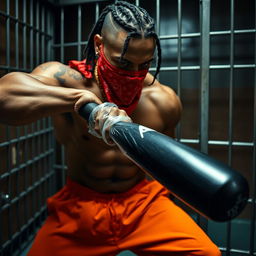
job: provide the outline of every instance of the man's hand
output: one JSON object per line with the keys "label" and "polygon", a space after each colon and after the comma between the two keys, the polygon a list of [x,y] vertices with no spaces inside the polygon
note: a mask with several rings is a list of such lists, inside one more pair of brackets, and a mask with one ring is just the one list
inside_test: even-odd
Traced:
{"label": "man's hand", "polygon": [[110,137],[109,134],[110,129],[112,125],[120,121],[128,122],[132,122],[131,118],[130,118],[124,110],[119,109],[116,105],[112,103],[107,102],[97,106],[92,112],[89,119],[89,132],[95,136],[103,139],[106,143],[110,145],[114,145],[114,143]]}

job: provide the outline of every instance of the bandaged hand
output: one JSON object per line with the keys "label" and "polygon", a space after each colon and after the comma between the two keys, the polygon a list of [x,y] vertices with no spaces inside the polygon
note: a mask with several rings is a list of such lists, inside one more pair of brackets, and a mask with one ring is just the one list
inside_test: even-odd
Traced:
{"label": "bandaged hand", "polygon": [[131,118],[128,116],[124,110],[120,110],[115,104],[107,102],[104,103],[99,105],[95,108],[93,110],[90,115],[89,122],[88,120],[89,126],[89,133],[99,138],[101,138],[109,145],[113,146],[114,144],[113,140],[110,138],[109,133],[110,129],[112,125],[120,121],[128,122],[132,122]]}

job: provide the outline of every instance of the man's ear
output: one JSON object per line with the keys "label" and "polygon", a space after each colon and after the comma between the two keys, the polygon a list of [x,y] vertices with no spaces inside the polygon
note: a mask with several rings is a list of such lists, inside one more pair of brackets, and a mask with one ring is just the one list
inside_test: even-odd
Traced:
{"label": "man's ear", "polygon": [[98,34],[97,33],[94,37],[94,47],[96,56],[98,53],[99,55],[100,50],[103,40],[102,36],[101,36]]}

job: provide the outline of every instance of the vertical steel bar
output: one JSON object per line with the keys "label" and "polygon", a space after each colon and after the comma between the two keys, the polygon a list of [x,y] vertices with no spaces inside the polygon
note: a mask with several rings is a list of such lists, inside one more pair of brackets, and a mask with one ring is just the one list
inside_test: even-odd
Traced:
{"label": "vertical steel bar", "polygon": [[81,60],[81,37],[82,33],[81,24],[82,23],[81,16],[81,5],[78,5],[78,11],[77,16],[78,14],[78,19],[77,23],[78,21],[77,33],[78,43],[77,52],[77,56],[78,60]]}
{"label": "vertical steel bar", "polygon": [[98,1],[95,5],[95,21],[96,23],[99,17],[99,4]]}
{"label": "vertical steel bar", "polygon": [[60,20],[61,24],[61,29],[60,40],[61,48],[60,59],[63,64],[64,60],[64,9],[65,8],[61,7],[61,19],[60,17],[61,21]]}
{"label": "vertical steel bar", "polygon": [[[51,46],[50,41],[51,41],[50,38],[47,37],[46,40],[46,53],[47,53],[46,57],[46,61],[49,61],[50,59]],[[48,10],[46,13],[46,31],[47,35],[50,35],[50,13],[52,13]]]}
{"label": "vertical steel bar", "polygon": [[[12,174],[10,173],[11,169],[12,151],[11,149],[12,145],[13,144],[9,144],[7,147],[7,153],[8,151],[7,160],[7,173],[8,171],[10,175],[8,177],[8,194],[11,199],[13,197],[13,193],[12,186],[11,182],[13,178]],[[12,221],[14,216],[13,213],[12,204],[8,206],[8,240],[13,240],[12,239],[13,229]],[[6,126],[6,141],[10,141],[10,130],[9,126]],[[11,256],[12,252],[12,243],[13,242],[9,241],[10,242],[10,250],[8,251],[10,254]]]}
{"label": "vertical steel bar", "polygon": [[[16,127],[16,136],[18,139],[16,149],[16,154],[15,158],[16,165],[18,169],[15,182],[16,182],[16,189],[17,193],[20,193],[21,180],[21,176],[20,159],[20,154],[21,150],[20,143],[19,137],[20,139],[20,127]],[[20,197],[17,201],[16,213],[15,213],[17,217],[17,230],[14,231],[17,232],[21,232],[21,223],[22,223],[21,219],[23,216],[21,213],[20,201]],[[21,241],[21,237],[19,234],[18,239],[18,246],[20,249]],[[16,195],[19,196],[19,195],[20,194]]]}
{"label": "vertical steel bar", "polygon": [[[24,134],[25,138],[24,143],[24,162],[27,162],[28,160],[28,126],[27,124],[24,128]],[[27,194],[24,198],[24,218],[25,222],[27,222],[29,218],[29,212],[28,214],[29,205],[28,196]],[[30,167],[25,167],[24,172],[24,187],[26,191],[29,186],[28,183],[28,168]],[[26,237],[30,236],[29,235],[29,231],[27,228],[26,233]]]}
{"label": "vertical steel bar", "polygon": [[[156,0],[156,32],[159,36],[160,34],[160,0]],[[158,57],[156,57],[156,64],[158,61]],[[159,75],[158,73],[157,78],[159,81]]]}
{"label": "vertical steel bar", "polygon": [[15,24],[15,67],[18,68],[19,66],[19,21],[18,23],[19,15],[19,1],[17,0],[15,0],[15,19],[16,17]]}
{"label": "vertical steel bar", "polygon": [[43,4],[41,12],[41,63],[44,63],[45,61],[45,7]]}
{"label": "vertical steel bar", "polygon": [[26,69],[27,65],[27,44],[26,46],[27,42],[26,37],[27,26],[24,24],[28,23],[26,22],[27,16],[26,0],[23,0],[23,23],[24,21],[23,30],[23,69]]}
{"label": "vertical steel bar", "polygon": [[[250,234],[250,245],[249,252],[250,250],[250,255],[255,255],[255,246],[254,239],[255,241],[256,215],[256,34],[255,32],[254,41],[254,56],[255,62],[254,60],[255,65],[254,72],[254,105],[253,116],[254,120],[253,123],[253,151],[252,176],[252,187],[251,192],[252,190],[252,202],[251,213]],[[254,25],[256,29],[256,14],[255,16],[256,10],[256,0],[255,2],[254,19]]]}
{"label": "vertical steel bar", "polygon": [[[181,0],[178,0],[178,9],[177,16],[178,18],[177,23],[178,41],[178,46],[177,65],[177,93],[180,98],[181,96],[181,57],[182,59],[181,47],[182,41],[181,37],[182,29],[182,4]],[[176,137],[179,141],[180,137],[181,131],[181,128],[180,121],[176,128]]]}
{"label": "vertical steel bar", "polygon": [[40,16],[39,11],[39,1],[36,1],[36,66],[39,65],[39,29],[40,31],[39,24],[39,16],[40,18],[39,14]]}
{"label": "vertical steel bar", "polygon": [[47,35],[50,35],[51,37],[52,38],[47,38],[47,57],[46,61],[49,61],[54,58],[53,57],[52,51],[53,51],[52,47],[53,41],[53,30],[52,15],[51,11],[48,10],[47,13],[47,20],[46,27]]}
{"label": "vertical steel bar", "polygon": [[33,5],[34,1],[30,1],[30,69],[32,70],[34,66],[34,53],[33,55],[34,51],[33,49],[34,47],[33,40],[33,36],[34,32],[33,29],[34,29],[33,25],[34,21],[33,17],[34,13],[33,10],[34,6]]}
{"label": "vertical steel bar", "polygon": [[[232,163],[232,149],[233,135],[233,110],[234,86],[234,0],[231,0],[230,3],[230,65],[229,86],[229,113],[228,134],[228,143],[229,141],[228,148],[228,163],[231,167]],[[231,230],[232,226],[230,220],[227,224],[227,235],[226,256],[230,256],[231,242]]]}
{"label": "vertical steel bar", "polygon": [[177,72],[178,80],[177,78],[178,84],[177,92],[180,97],[181,81],[181,41],[182,23],[182,4],[181,0],[178,0],[178,14],[177,12],[178,19],[177,23],[178,41],[178,48],[177,65]]}
{"label": "vertical steel bar", "polygon": [[140,5],[140,1],[138,0],[136,0],[135,4],[137,5],[135,6],[139,6]]}
{"label": "vertical steel bar", "polygon": [[47,10],[46,8],[45,17],[45,31],[47,35],[46,34],[45,41],[46,46],[45,44],[45,46],[46,56],[44,61],[49,61],[50,57],[50,51],[49,47],[50,43],[50,38],[47,36],[50,35],[49,27],[47,26],[50,26],[49,18],[50,16],[50,12],[51,14],[50,10]]}
{"label": "vertical steel bar", "polygon": [[[210,8],[211,0],[201,0],[200,3],[200,9],[201,38],[200,36],[201,44],[201,75],[200,79],[201,87],[201,92],[200,115],[200,139],[199,137],[200,143],[200,147],[201,151],[207,154],[208,152],[208,132],[209,126],[208,128],[209,122],[209,75],[210,53]],[[207,231],[208,222],[204,217],[200,217],[199,222],[200,226],[206,231]]]}
{"label": "vertical steel bar", "polygon": [[54,31],[55,23],[55,19],[52,11],[51,14],[50,19],[51,23],[49,23],[53,25],[50,26],[50,33],[52,37],[51,44],[51,59],[55,59],[55,55],[54,51],[55,53],[55,47],[54,49],[53,44],[55,41]]}
{"label": "vertical steel bar", "polygon": [[[52,154],[51,158],[51,162],[50,169],[53,170],[54,170],[54,165],[56,162],[56,145],[55,140],[53,136],[53,132],[52,131],[50,135],[49,133],[48,141],[48,145],[55,151]],[[55,172],[52,178],[51,182],[49,182],[49,187],[48,196],[54,193],[57,186],[56,177],[56,172]],[[51,124],[51,120],[52,119],[48,118],[48,126],[52,125]]]}
{"label": "vertical steel bar", "polygon": [[7,71],[9,74],[10,70],[10,15],[9,17],[10,13],[10,1],[8,0],[6,0],[6,16],[7,14],[6,19],[6,61]]}
{"label": "vertical steel bar", "polygon": [[156,0],[156,32],[159,36],[160,32],[160,0]]}
{"label": "vertical steel bar", "polygon": [[209,61],[210,55],[210,34],[209,36],[210,28],[210,0],[202,0],[201,3],[201,107],[200,111],[201,115],[200,130],[200,143],[201,151],[208,154],[208,133],[209,113],[209,69],[210,59]]}

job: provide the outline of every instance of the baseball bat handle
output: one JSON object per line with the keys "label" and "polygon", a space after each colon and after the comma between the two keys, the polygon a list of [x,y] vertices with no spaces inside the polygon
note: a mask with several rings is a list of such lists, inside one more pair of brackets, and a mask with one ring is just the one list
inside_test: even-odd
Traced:
{"label": "baseball bat handle", "polygon": [[[226,165],[220,162],[169,137],[149,128],[134,123],[120,122],[116,122],[110,129],[110,136],[125,155],[126,155],[146,172],[163,185],[174,195],[199,213],[215,221],[228,221],[238,216],[242,211],[247,203],[249,195],[249,188],[247,180],[237,171]],[[97,104],[90,103],[82,107],[80,114],[88,120],[89,113]]]}
{"label": "baseball bat handle", "polygon": [[94,102],[92,102],[84,104],[81,108],[80,106],[79,113],[84,119],[88,121],[91,113],[94,108],[98,106],[98,104]]}

